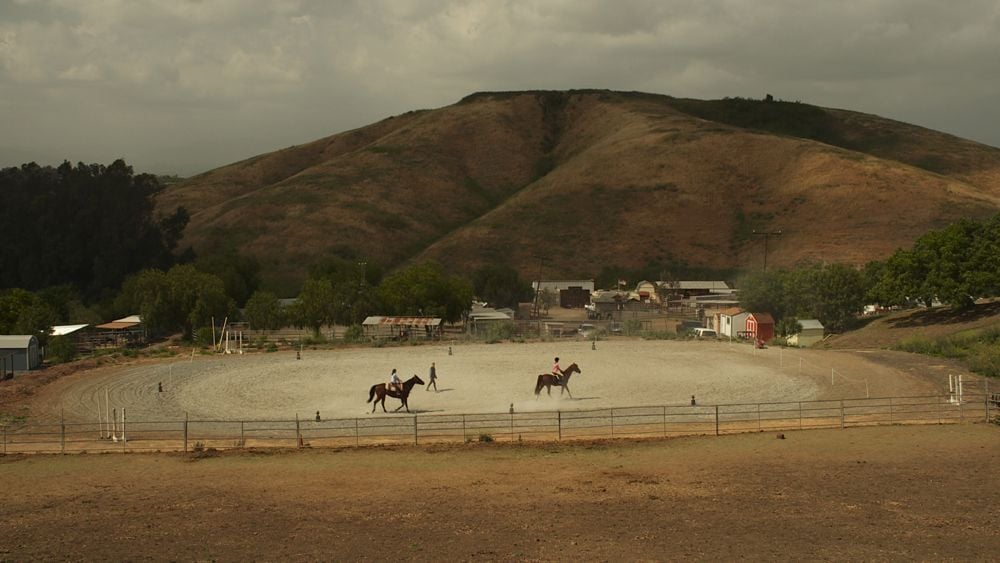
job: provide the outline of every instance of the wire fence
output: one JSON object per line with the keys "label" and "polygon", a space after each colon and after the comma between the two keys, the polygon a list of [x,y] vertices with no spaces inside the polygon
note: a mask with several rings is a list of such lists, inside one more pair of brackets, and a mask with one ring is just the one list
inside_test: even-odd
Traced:
{"label": "wire fence", "polygon": [[473,441],[557,441],[749,433],[753,432],[907,424],[936,424],[989,421],[1000,413],[1000,395],[974,391],[961,397],[946,395],[710,405],[639,406],[601,409],[473,414],[408,414],[322,420],[292,418],[287,420],[179,420],[160,421],[130,420],[124,415],[107,424],[91,423],[13,424],[1,426],[2,454],[167,451],[200,451],[210,449],[328,447],[333,448],[402,444],[458,443]]}

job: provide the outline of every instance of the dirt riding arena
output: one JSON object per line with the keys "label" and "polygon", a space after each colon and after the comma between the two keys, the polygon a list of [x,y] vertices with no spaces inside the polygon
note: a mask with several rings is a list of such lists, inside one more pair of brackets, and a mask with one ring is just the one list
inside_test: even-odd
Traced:
{"label": "dirt riding arena", "polygon": [[[874,361],[864,354],[825,351],[755,350],[747,345],[697,341],[619,340],[593,342],[586,341],[496,344],[455,344],[303,351],[299,360],[294,352],[265,353],[185,358],[96,370],[64,378],[49,386],[33,402],[33,420],[54,420],[63,415],[68,422],[96,422],[106,399],[116,408],[127,408],[131,421],[196,419],[209,420],[288,420],[297,415],[310,419],[317,410],[326,419],[387,416],[366,402],[371,385],[385,382],[394,367],[405,380],[417,373],[426,383],[430,363],[437,363],[439,393],[415,388],[409,401],[412,412],[450,414],[507,412],[511,405],[519,412],[583,409],[645,405],[685,405],[693,394],[701,405],[890,396],[939,394],[948,383],[945,374],[933,377],[899,368],[891,361]],[[537,375],[546,372],[557,355],[564,368],[575,362],[583,372],[572,377],[569,388],[574,397],[559,396],[559,389],[536,398],[533,392]],[[390,414],[401,402],[387,398]]]}

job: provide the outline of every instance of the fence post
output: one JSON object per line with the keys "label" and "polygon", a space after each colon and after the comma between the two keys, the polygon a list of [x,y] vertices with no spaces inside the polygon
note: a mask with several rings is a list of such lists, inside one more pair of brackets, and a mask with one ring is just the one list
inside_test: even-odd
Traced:
{"label": "fence post", "polygon": [[122,409],[121,427],[122,437],[122,448],[124,454],[127,450],[126,425],[126,409],[124,406]]}
{"label": "fence post", "polygon": [[186,411],[185,415],[185,419],[183,425],[183,451],[186,453],[188,450],[188,425],[189,423],[188,418],[188,414]]}
{"label": "fence post", "polygon": [[510,432],[511,438],[510,438],[513,443],[514,439],[514,415],[512,411],[509,416],[510,416]]}
{"label": "fence post", "polygon": [[246,444],[245,443],[245,422],[241,420],[241,431],[240,446],[241,448],[245,448]]}
{"label": "fence post", "polygon": [[462,422],[463,438],[463,442],[467,441],[468,439],[466,425],[466,415],[462,413]]}
{"label": "fence post", "polygon": [[894,424],[893,407],[893,403],[891,395],[889,398],[889,413],[890,425]]}
{"label": "fence post", "polygon": [[665,404],[662,408],[663,413],[662,420],[663,436],[665,437],[667,436],[666,425],[666,407]]}
{"label": "fence post", "polygon": [[65,431],[66,427],[65,426],[64,411],[62,411],[60,418],[60,427],[61,431],[60,436],[60,453],[65,455]]}
{"label": "fence post", "polygon": [[761,406],[759,402],[756,406],[757,408],[757,416],[758,428],[758,432],[762,432],[761,411]]}
{"label": "fence post", "polygon": [[295,416],[295,421],[296,439],[297,447],[300,448],[303,446],[303,442],[300,429],[300,422],[297,412]]}
{"label": "fence post", "polygon": [[557,411],[557,416],[558,436],[558,440],[561,440],[561,411]]}
{"label": "fence post", "polygon": [[841,425],[841,429],[845,429],[845,417],[844,402],[841,398],[840,403]]}
{"label": "fence post", "polygon": [[6,438],[7,432],[7,426],[3,424],[2,429],[2,437],[3,449],[2,451],[3,455],[6,455],[6,450],[7,442]]}
{"label": "fence post", "polygon": [[799,420],[799,429],[802,430],[803,426],[803,420],[802,405],[801,401],[798,402]]}
{"label": "fence post", "polygon": [[418,445],[418,427],[417,416],[418,415],[414,414],[413,419],[414,442],[414,445]]}
{"label": "fence post", "polygon": [[717,404],[715,407],[715,432],[716,436],[720,436],[719,421],[719,407]]}
{"label": "fence post", "polygon": [[614,422],[614,410],[612,407],[611,412],[611,437],[614,437],[614,429],[615,431]]}
{"label": "fence post", "polygon": [[989,383],[988,379],[984,378],[985,407],[986,422],[989,422],[990,418],[990,402]]}
{"label": "fence post", "polygon": [[960,421],[964,421],[964,415],[963,402],[961,394],[959,394],[958,397],[958,402],[960,414]]}
{"label": "fence post", "polygon": [[356,446],[359,446],[359,422],[357,418],[355,420],[355,430],[356,442]]}

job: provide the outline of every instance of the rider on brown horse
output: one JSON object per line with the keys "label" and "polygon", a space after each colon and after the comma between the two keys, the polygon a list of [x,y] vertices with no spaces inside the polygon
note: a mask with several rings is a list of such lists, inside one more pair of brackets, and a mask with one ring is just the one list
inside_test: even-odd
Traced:
{"label": "rider on brown horse", "polygon": [[393,367],[391,374],[387,387],[390,390],[394,390],[399,393],[403,392],[402,381],[398,375],[397,370]]}
{"label": "rider on brown horse", "polygon": [[552,370],[552,374],[554,378],[557,385],[561,385],[562,377],[564,374],[559,364],[559,358],[555,356],[554,363]]}

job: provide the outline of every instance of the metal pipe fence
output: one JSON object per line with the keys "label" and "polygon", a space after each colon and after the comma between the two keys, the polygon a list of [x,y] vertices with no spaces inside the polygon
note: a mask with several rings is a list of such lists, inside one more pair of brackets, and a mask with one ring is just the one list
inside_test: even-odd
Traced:
{"label": "metal pipe fence", "polygon": [[961,401],[945,395],[707,405],[684,405],[638,406],[594,409],[471,414],[409,414],[321,420],[303,419],[273,420],[129,420],[113,427],[97,423],[12,424],[0,426],[1,454],[168,451],[198,451],[210,449],[326,447],[334,448],[384,444],[419,444],[479,441],[559,441],[724,434],[906,424],[940,424],[991,420],[1000,413],[994,397],[986,393],[966,393]]}

